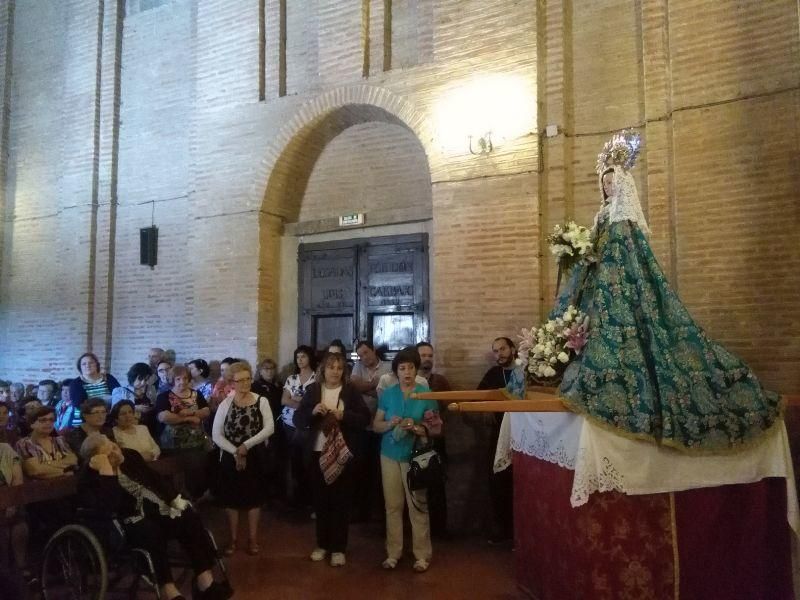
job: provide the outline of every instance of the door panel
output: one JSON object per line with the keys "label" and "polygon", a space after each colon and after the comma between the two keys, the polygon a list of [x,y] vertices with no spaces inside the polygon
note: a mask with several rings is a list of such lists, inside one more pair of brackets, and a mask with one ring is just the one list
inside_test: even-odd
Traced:
{"label": "door panel", "polygon": [[352,337],[354,329],[354,321],[352,313],[347,315],[319,315],[315,317],[315,325],[312,339],[314,342],[313,347],[318,350],[326,350],[330,341],[337,339],[341,339],[346,345]]}
{"label": "door panel", "polygon": [[426,233],[336,242],[300,245],[299,253],[300,303],[298,331],[298,343],[309,343],[321,349],[338,336],[351,351],[354,339],[371,339],[376,346],[385,345],[391,355],[402,347],[428,338],[428,262]]}
{"label": "door panel", "polygon": [[378,314],[372,315],[371,322],[373,337],[373,342],[376,347],[380,346],[384,346],[388,352],[394,353],[406,346],[416,344],[414,314],[394,314]]}
{"label": "door panel", "polygon": [[[299,254],[299,298],[300,302],[298,336],[299,344],[309,344],[316,348],[318,339],[320,344],[325,344],[339,336],[346,344],[355,334],[354,314],[357,309],[357,253],[354,247],[337,247],[302,250]],[[334,337],[327,338],[328,334],[335,333]]]}

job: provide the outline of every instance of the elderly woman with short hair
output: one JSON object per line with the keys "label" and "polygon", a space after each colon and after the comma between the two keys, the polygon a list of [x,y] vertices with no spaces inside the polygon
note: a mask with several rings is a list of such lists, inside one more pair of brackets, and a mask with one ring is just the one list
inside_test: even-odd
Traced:
{"label": "elderly woman with short hair", "polygon": [[266,499],[266,487],[263,477],[266,471],[266,442],[274,430],[274,423],[268,399],[251,392],[252,372],[249,362],[241,361],[229,365],[228,376],[236,389],[221,402],[216,412],[213,425],[213,440],[218,448],[218,476],[213,494],[217,502],[225,508],[230,528],[230,541],[225,551],[228,556],[236,551],[240,510],[247,510],[249,539],[247,552],[252,555],[258,554],[257,532],[262,506]]}
{"label": "elderly woman with short hair", "polygon": [[207,451],[211,449],[211,444],[204,428],[204,422],[209,416],[209,408],[203,395],[190,387],[191,378],[188,369],[180,364],[172,368],[172,388],[159,394],[155,409],[157,419],[163,426],[159,439],[160,445],[165,454],[170,453],[179,456],[186,476],[185,481],[192,497],[198,498],[207,490],[206,461]]}
{"label": "elderly woman with short hair", "polygon": [[162,449],[179,450],[194,450],[206,448],[207,440],[202,424],[209,415],[209,409],[205,398],[198,392],[192,389],[190,385],[191,377],[188,369],[181,365],[176,365],[172,370],[172,388],[159,394],[157,400],[155,410],[159,422],[163,424],[160,443]]}
{"label": "elderly woman with short hair", "polygon": [[121,520],[128,541],[132,547],[139,547],[148,551],[152,559],[157,583],[160,587],[161,596],[167,600],[184,600],[173,580],[167,549],[169,540],[176,539],[188,556],[196,575],[194,599],[215,599],[228,598],[233,594],[230,589],[214,580],[212,570],[215,560],[215,553],[199,516],[183,498],[156,472],[152,470],[135,450],[121,448],[104,435],[95,433],[88,436],[81,447],[82,458],[87,463],[81,472],[78,482],[78,500],[80,505],[102,515],[115,516]]}
{"label": "elderly woman with short hair", "polygon": [[275,429],[267,447],[267,461],[266,484],[268,489],[267,496],[267,502],[274,500],[285,500],[287,484],[286,469],[288,462],[288,450],[285,433],[278,420],[281,411],[282,385],[278,378],[278,365],[272,358],[265,358],[258,364],[251,388],[252,392],[268,399],[275,425]]}

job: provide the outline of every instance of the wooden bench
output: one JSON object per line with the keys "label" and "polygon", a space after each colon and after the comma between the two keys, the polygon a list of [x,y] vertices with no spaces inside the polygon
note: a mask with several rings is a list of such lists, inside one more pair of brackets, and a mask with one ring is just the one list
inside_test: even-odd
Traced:
{"label": "wooden bench", "polygon": [[[72,475],[42,480],[25,480],[22,485],[14,486],[0,486],[0,513],[11,507],[22,506],[40,501],[53,500],[73,496],[76,492],[77,480],[76,475]],[[178,456],[170,456],[148,463],[154,470],[164,476],[175,478],[182,475],[182,464]]]}

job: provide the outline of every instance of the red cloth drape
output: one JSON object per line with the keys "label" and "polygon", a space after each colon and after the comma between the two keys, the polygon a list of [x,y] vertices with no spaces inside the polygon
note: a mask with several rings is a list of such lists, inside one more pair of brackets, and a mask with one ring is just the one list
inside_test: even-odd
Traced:
{"label": "red cloth drape", "polygon": [[781,478],[769,478],[756,483],[697,489],[676,493],[676,518],[681,590],[681,600],[696,598],[793,600],[791,564],[791,532],[786,519],[786,481]]}
{"label": "red cloth drape", "polygon": [[659,599],[708,600],[733,598],[786,600],[792,598],[790,531],[786,518],[785,480],[771,478],[758,483],[693,490],[671,494],[628,496],[616,492],[594,493],[586,505],[572,509],[569,500],[574,472],[520,453],[514,453],[514,492],[516,567],[519,586],[531,596],[540,600],[598,599],[629,600]]}

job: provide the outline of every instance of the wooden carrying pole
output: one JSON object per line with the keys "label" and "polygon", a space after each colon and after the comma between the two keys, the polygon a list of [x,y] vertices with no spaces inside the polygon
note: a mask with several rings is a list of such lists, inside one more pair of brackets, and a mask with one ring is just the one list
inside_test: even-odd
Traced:
{"label": "wooden carrying pole", "polygon": [[523,400],[510,400],[490,402],[468,402],[452,403],[448,405],[448,410],[456,412],[570,412],[561,400],[552,396],[544,394],[535,394],[535,399],[530,396]]}
{"label": "wooden carrying pole", "polygon": [[[555,396],[556,388],[537,388],[537,391],[528,391],[525,399],[511,399],[501,390],[483,390],[448,392],[428,392],[412,394],[412,398],[423,400],[434,400],[442,402],[448,402],[448,410],[458,412],[569,412],[569,410],[559,398]],[[800,395],[782,395],[787,408],[800,408]]]}
{"label": "wooden carrying pole", "polygon": [[447,402],[449,410],[459,412],[566,412],[570,410],[555,396],[556,388],[536,388],[537,391],[528,391],[525,399],[511,399],[502,389],[442,392],[426,392],[412,394],[411,398],[423,400],[435,400],[441,402]]}

